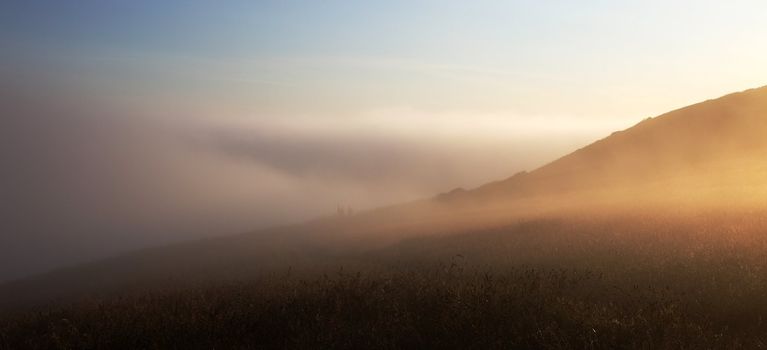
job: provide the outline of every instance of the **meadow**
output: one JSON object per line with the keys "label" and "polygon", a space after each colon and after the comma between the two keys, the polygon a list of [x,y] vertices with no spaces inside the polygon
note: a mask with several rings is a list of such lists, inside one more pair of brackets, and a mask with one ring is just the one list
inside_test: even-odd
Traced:
{"label": "meadow", "polygon": [[0,347],[6,349],[134,349],[342,348],[350,349],[439,348],[596,349],[751,349],[767,347],[767,215],[760,211],[716,211],[685,213],[656,212],[641,214],[536,217],[502,226],[463,233],[412,238],[380,249],[324,255],[320,260],[275,268],[268,272],[222,281],[199,282],[193,287],[144,287],[128,291],[104,293],[61,303],[12,310],[0,317]]}

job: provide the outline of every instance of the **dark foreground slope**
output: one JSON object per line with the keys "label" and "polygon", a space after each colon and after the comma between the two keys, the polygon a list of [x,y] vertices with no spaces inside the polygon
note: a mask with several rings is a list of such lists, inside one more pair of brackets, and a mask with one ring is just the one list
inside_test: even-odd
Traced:
{"label": "dark foreground slope", "polygon": [[[0,349],[44,349],[67,348],[88,349],[181,348],[185,349],[236,348],[361,348],[382,349],[405,348],[659,349],[759,349],[767,342],[767,303],[763,297],[767,291],[767,239],[767,222],[760,215],[705,213],[683,217],[677,216],[624,214],[607,217],[540,219],[468,234],[407,240],[376,252],[334,261],[336,269],[313,275],[297,273],[287,269],[247,280],[201,285],[180,290],[175,288],[125,292],[113,297],[94,298],[33,313],[7,314],[0,318]],[[316,263],[333,262],[327,257]]]}

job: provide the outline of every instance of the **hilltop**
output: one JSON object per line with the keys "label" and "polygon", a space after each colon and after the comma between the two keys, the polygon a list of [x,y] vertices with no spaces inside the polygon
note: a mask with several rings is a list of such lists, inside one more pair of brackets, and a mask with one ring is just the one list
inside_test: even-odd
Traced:
{"label": "hilltop", "polygon": [[[763,159],[767,152],[767,86],[728,95],[672,111],[656,117],[647,118],[629,129],[619,131],[530,172],[523,172],[504,180],[484,185],[474,190],[459,192],[442,198],[452,197],[466,199],[506,199],[604,189],[637,188],[650,185],[681,185],[671,181],[678,180],[690,183],[732,187],[762,185],[767,164]],[[695,191],[701,188],[689,188],[684,190]]]}

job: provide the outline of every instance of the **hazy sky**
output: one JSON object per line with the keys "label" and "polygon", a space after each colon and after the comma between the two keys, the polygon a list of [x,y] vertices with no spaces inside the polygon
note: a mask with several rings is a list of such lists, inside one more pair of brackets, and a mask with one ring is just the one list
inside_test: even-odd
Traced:
{"label": "hazy sky", "polygon": [[232,118],[353,117],[366,112],[406,107],[425,112],[497,113],[532,118],[564,116],[576,124],[588,118],[631,121],[709,97],[764,84],[767,77],[764,16],[767,6],[763,1],[451,1],[233,1],[219,2],[187,0],[153,1],[10,1],[3,1],[0,24],[4,55],[18,58],[35,71],[41,64],[64,79],[77,79],[85,92],[159,103],[167,99],[191,99],[189,109]]}
{"label": "hazy sky", "polygon": [[144,245],[199,236],[223,234],[311,217],[333,211],[338,201],[365,208],[427,196],[459,186],[472,187],[530,169],[642,119],[709,98],[767,84],[766,2],[758,1],[201,1],[5,0],[0,5],[0,111],[3,119],[0,182],[5,220],[0,241],[0,279]]}

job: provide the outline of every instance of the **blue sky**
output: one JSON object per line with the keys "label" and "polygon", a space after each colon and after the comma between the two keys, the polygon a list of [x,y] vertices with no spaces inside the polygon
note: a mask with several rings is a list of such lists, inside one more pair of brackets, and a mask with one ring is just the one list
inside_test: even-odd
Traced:
{"label": "blue sky", "polygon": [[228,95],[224,105],[242,105],[243,114],[276,113],[283,115],[314,113],[321,116],[405,107],[431,111],[440,110],[538,115],[571,115],[573,120],[596,119],[626,126],[638,118],[736,90],[764,85],[767,78],[765,38],[767,30],[762,21],[767,5],[758,1],[707,2],[703,1],[578,1],[397,1],[373,2],[351,1],[86,1],[71,2],[51,1],[6,1],[2,6],[2,44],[10,57],[23,59],[34,71],[47,68],[58,74],[68,72],[97,81],[98,91],[120,85],[160,99],[172,95],[206,96]]}

